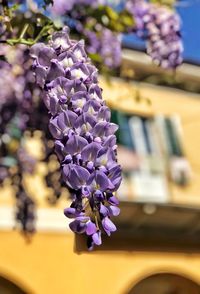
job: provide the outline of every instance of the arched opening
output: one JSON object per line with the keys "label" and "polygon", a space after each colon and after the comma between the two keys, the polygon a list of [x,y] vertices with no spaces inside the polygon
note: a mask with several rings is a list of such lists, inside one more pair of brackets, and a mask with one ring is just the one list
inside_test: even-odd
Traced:
{"label": "arched opening", "polygon": [[1,276],[0,277],[0,293],[5,294],[28,294],[27,292],[22,289],[17,285],[11,281]]}
{"label": "arched opening", "polygon": [[159,273],[145,278],[139,282],[132,288],[126,293],[129,294],[200,294],[200,285],[185,277],[170,273]]}

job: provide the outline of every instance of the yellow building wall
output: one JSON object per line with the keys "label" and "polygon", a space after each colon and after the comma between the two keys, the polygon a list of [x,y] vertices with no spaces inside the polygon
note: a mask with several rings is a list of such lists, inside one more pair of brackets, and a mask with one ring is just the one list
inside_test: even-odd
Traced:
{"label": "yellow building wall", "polygon": [[[140,83],[141,84],[126,83],[121,80],[115,79],[117,80],[111,80],[109,84],[102,80],[103,96],[107,100],[109,105],[114,108],[119,109],[128,113],[134,113],[146,116],[150,116],[154,115],[163,114],[167,116],[177,114],[180,116],[183,129],[184,141],[184,147],[187,159],[188,159],[192,169],[192,179],[191,184],[183,188],[171,183],[170,186],[170,202],[194,205],[200,205],[200,95],[174,89],[161,87]],[[135,94],[139,89],[141,99],[139,103],[134,100]]]}
{"label": "yellow building wall", "polygon": [[62,294],[67,293],[77,294],[81,293],[86,294],[100,294],[104,293],[115,294],[124,294],[135,284],[143,278],[152,274],[160,272],[164,272],[177,273],[191,279],[196,282],[200,283],[200,254],[194,254],[162,253],[150,252],[125,252],[121,251],[115,252],[94,252],[78,254],[73,252],[73,234],[45,234],[37,233],[34,238],[31,244],[26,244],[24,240],[18,233],[10,232],[0,232],[0,275],[7,277],[23,287],[31,294]]}

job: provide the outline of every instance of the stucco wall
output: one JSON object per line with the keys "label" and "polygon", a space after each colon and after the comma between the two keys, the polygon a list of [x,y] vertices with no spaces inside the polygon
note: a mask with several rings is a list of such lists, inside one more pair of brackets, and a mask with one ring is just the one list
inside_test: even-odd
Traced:
{"label": "stucco wall", "polygon": [[99,294],[106,293],[113,294],[124,293],[142,278],[155,273],[164,271],[180,274],[193,280],[200,283],[200,254],[194,254],[168,253],[148,252],[97,252],[77,254],[73,252],[73,234],[36,234],[31,243],[27,244],[21,236],[15,232],[0,232],[0,274],[4,275],[26,289],[28,293],[39,294],[71,293],[76,294],[82,293],[93,294],[91,293]]}

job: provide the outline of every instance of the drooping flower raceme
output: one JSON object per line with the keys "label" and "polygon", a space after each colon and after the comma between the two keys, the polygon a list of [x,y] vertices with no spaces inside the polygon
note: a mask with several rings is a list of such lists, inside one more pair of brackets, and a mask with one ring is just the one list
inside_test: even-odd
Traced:
{"label": "drooping flower raceme", "polygon": [[61,163],[63,178],[72,195],[73,199],[71,206],[63,211],[67,217],[74,219],[70,224],[71,230],[77,233],[85,233],[88,237],[88,244],[89,250],[93,248],[94,244],[101,245],[101,232],[103,231],[108,235],[115,231],[116,227],[109,217],[119,215],[118,201],[114,194],[121,182],[121,169],[117,162],[116,155],[116,138],[114,134],[118,126],[110,122],[110,111],[103,100],[101,90],[98,84],[97,69],[92,65],[85,52],[83,40],[78,42],[70,39],[68,33],[68,29],[64,28],[62,32],[55,32],[49,45],[37,44],[32,47],[32,56],[34,59],[34,69],[37,82],[44,90],[44,102],[48,109],[51,116],[49,125],[50,131],[55,140],[55,151]]}
{"label": "drooping flower raceme", "polygon": [[24,147],[24,133],[27,129],[30,121],[35,98],[39,96],[40,90],[39,88],[35,86],[33,73],[30,69],[31,61],[28,52],[28,48],[23,45],[19,45],[12,47],[5,44],[0,44],[0,89],[1,87],[0,96],[0,185],[2,185],[5,179],[9,177],[13,186],[15,187],[13,195],[15,196],[16,207],[14,211],[15,215],[16,224],[27,237],[34,232],[35,218],[35,203],[28,194],[25,186],[23,183],[23,175],[26,173],[32,173],[36,163],[35,159],[30,155],[29,155]]}
{"label": "drooping flower raceme", "polygon": [[127,10],[133,14],[135,22],[135,26],[133,30],[141,37],[146,39],[147,52],[156,64],[160,65],[164,68],[175,68],[182,63],[183,46],[180,32],[181,22],[179,17],[177,13],[167,7],[149,3],[144,0],[128,0],[126,6]]}

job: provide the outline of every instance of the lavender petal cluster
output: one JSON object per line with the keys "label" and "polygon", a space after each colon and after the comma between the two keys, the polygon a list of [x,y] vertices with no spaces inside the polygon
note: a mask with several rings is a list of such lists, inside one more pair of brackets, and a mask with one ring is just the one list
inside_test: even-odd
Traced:
{"label": "lavender petal cluster", "polygon": [[116,68],[121,64],[121,35],[113,32],[110,30],[106,28],[104,28],[99,25],[98,26],[100,27],[98,31],[97,32],[93,31],[85,30],[84,33],[88,41],[88,43],[86,47],[88,53],[93,54],[99,54],[103,60],[103,62],[109,69]]}
{"label": "lavender petal cluster", "polygon": [[105,232],[109,237],[112,232],[116,231],[116,227],[110,218],[119,214],[120,210],[118,207],[119,202],[114,194],[121,182],[121,169],[117,162],[116,145],[116,138],[114,134],[118,126],[110,122],[110,111],[102,97],[102,91],[98,84],[98,80],[97,69],[92,65],[85,52],[83,41],[75,41],[70,39],[68,28],[65,27],[61,32],[57,32],[53,34],[52,39],[48,45],[40,44],[33,45],[31,54],[34,59],[33,67],[35,72],[37,83],[44,89],[44,102],[51,116],[49,126],[50,131],[55,141],[55,151],[60,161],[62,169],[63,179],[70,191],[73,199],[71,206],[63,211],[68,218],[74,219],[70,224],[71,230],[76,233],[85,233],[88,237],[88,248],[92,249],[95,244],[100,246],[101,242],[101,233]]}
{"label": "lavender petal cluster", "polygon": [[135,32],[141,37],[146,39],[147,52],[155,63],[159,65],[164,68],[175,68],[182,63],[183,60],[182,55],[183,51],[183,47],[181,35],[180,31],[181,27],[181,22],[179,17],[177,13],[167,7],[149,3],[144,0],[129,0],[126,5],[127,10],[132,13],[135,21],[135,26],[133,30]]}

